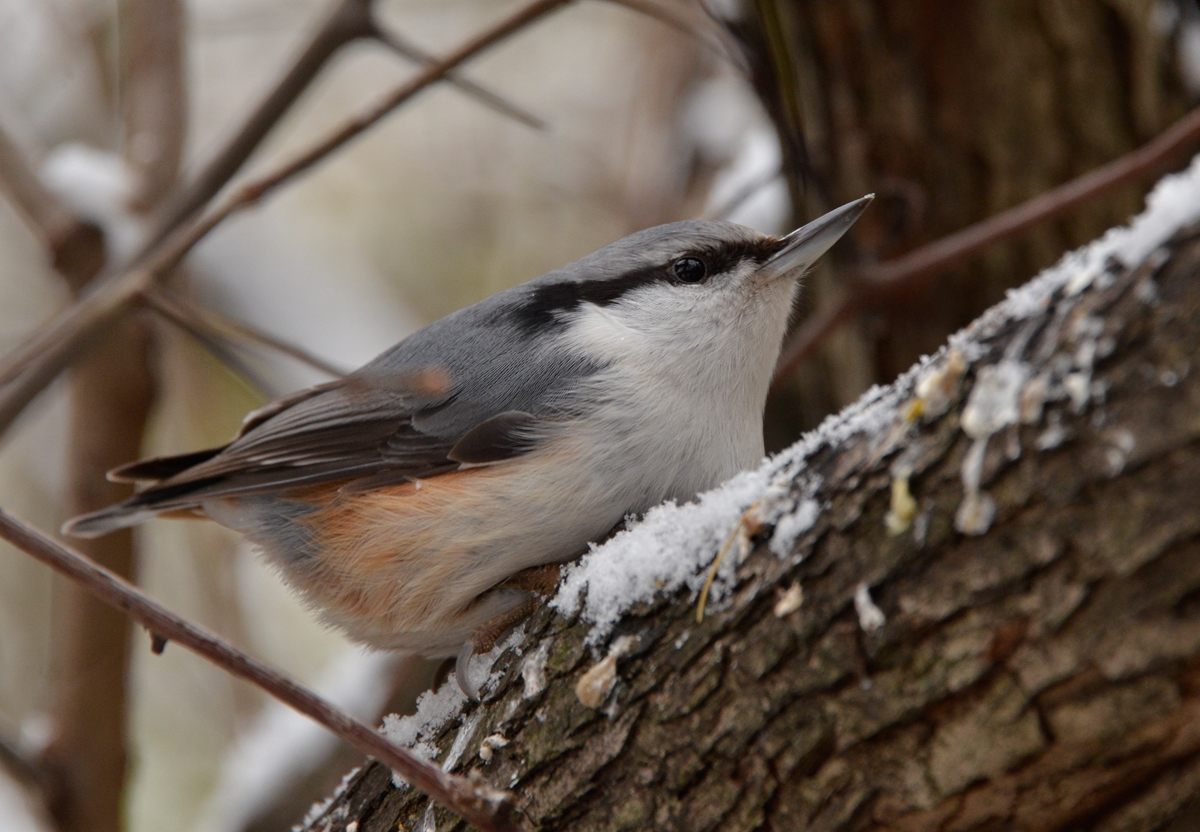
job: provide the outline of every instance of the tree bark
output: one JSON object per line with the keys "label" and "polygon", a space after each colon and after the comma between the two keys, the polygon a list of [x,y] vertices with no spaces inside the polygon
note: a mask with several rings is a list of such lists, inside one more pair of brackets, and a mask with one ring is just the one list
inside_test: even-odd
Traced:
{"label": "tree bark", "polygon": [[[588,623],[543,610],[528,622],[521,656],[510,650],[496,662],[505,675],[495,691],[442,728],[436,743],[442,761],[453,743],[463,750],[454,767],[512,791],[530,826],[541,830],[1053,830],[1080,828],[1141,832],[1196,821],[1200,771],[1200,377],[1191,367],[1200,351],[1200,230],[1190,229],[1135,269],[1111,268],[1080,293],[1060,287],[1039,313],[1018,321],[986,316],[972,325],[971,343],[900,379],[886,395],[904,403],[879,429],[817,447],[791,485],[792,495],[819,501],[820,516],[784,559],[767,550],[768,529],[742,565],[726,606],[696,624],[694,595],[684,591],[638,606],[615,627],[637,645],[617,663],[616,683],[599,709],[582,705],[575,686],[602,654],[585,645]],[[307,828],[317,830],[463,829],[464,825],[372,763]],[[1018,423],[978,438],[983,388],[1004,362],[1027,362]],[[982,441],[974,498],[995,503],[994,517],[971,511],[963,480]],[[528,697],[522,663],[545,655],[545,687]],[[480,756],[483,740],[496,733],[508,742]],[[917,506],[906,508],[898,482],[905,476]],[[798,608],[781,603],[794,585],[804,593]]]}
{"label": "tree bark", "polygon": [[[1117,158],[1162,132],[1191,107],[1175,66],[1172,36],[1160,23],[1162,8],[1147,0],[755,0],[751,21],[756,85],[781,134],[799,223],[872,190],[877,202],[851,235],[857,249],[843,246],[809,279],[804,310],[830,302],[846,287],[829,264],[854,255],[869,262],[898,256],[1031,198]],[[871,384],[888,382],[1004,296],[1004,292],[1074,248],[1125,222],[1141,206],[1142,188],[1129,185],[1068,216],[1028,232],[943,275],[919,291],[892,297],[840,331],[799,371],[798,379],[768,420],[776,448],[857,398]]]}

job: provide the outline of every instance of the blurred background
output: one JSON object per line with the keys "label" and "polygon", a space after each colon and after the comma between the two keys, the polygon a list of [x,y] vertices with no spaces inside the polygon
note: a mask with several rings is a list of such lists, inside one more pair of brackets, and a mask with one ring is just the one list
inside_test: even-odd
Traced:
{"label": "blurred background", "polygon": [[[479,86],[437,84],[259,204],[215,228],[169,279],[170,297],[297,345],[339,369],[351,370],[425,323],[654,223],[718,216],[778,234],[867,191],[878,198],[849,239],[808,278],[796,317],[799,327],[861,292],[861,269],[912,251],[1125,155],[1177,122],[1200,96],[1200,9],[1194,0],[646,0],[620,3],[576,0],[467,63],[457,77]],[[368,14],[379,36],[354,38],[336,50],[254,152],[235,181],[277,167],[418,71],[404,44],[442,55],[524,4],[493,0],[0,0],[0,353],[12,350],[70,302],[96,270],[63,252],[94,251],[113,269],[137,250],[171,196],[200,174],[338,8]],[[286,830],[358,760],[317,729],[178,647],[154,656],[145,632],[98,608],[27,556],[0,545],[0,828],[20,830]],[[184,326],[144,307],[91,347],[82,362],[30,404],[0,439],[0,506],[48,531],[87,505],[121,498],[101,477],[106,468],[140,455],[180,452],[227,442],[248,410],[279,394],[329,378],[322,370],[236,335]],[[247,547],[215,524],[155,522],[87,553],[125,572],[168,607],[232,640],[368,719],[408,707],[432,677],[426,662],[364,653],[316,623]],[[1044,266],[1139,210],[1147,176],[916,284],[869,298],[823,335],[778,385],[767,411],[768,449],[780,449],[874,384],[888,381]],[[19,181],[22,166],[47,199],[87,245],[66,250]]]}

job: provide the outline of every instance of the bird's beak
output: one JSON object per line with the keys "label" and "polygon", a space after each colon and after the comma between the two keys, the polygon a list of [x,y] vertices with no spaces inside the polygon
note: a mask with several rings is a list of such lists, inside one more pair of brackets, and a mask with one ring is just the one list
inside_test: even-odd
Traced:
{"label": "bird's beak", "polygon": [[782,276],[797,270],[810,268],[831,246],[838,241],[860,216],[874,197],[873,193],[833,210],[784,237],[787,245],[764,264],[763,269],[774,277]]}

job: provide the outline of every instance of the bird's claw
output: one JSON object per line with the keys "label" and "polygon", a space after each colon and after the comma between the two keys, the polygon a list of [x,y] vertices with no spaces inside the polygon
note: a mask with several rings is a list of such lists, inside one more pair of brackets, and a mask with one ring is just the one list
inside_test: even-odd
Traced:
{"label": "bird's claw", "polygon": [[480,701],[478,686],[472,680],[470,674],[470,660],[475,654],[475,644],[473,638],[465,641],[457,657],[455,665],[455,678],[460,688],[469,699],[476,702]]}

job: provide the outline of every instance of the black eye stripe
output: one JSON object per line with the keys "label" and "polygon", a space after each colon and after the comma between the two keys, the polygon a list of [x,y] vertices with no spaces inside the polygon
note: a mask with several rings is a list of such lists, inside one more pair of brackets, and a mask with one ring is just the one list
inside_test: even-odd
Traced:
{"label": "black eye stripe", "polygon": [[514,323],[523,334],[529,335],[565,326],[567,322],[565,315],[586,302],[605,307],[617,302],[628,293],[642,287],[665,281],[677,284],[682,281],[673,273],[673,266],[684,259],[696,259],[704,262],[707,280],[723,274],[746,261],[761,265],[787,244],[785,240],[771,236],[734,244],[716,245],[682,252],[663,263],[604,279],[552,282],[532,286],[520,303],[506,308],[501,314]]}

